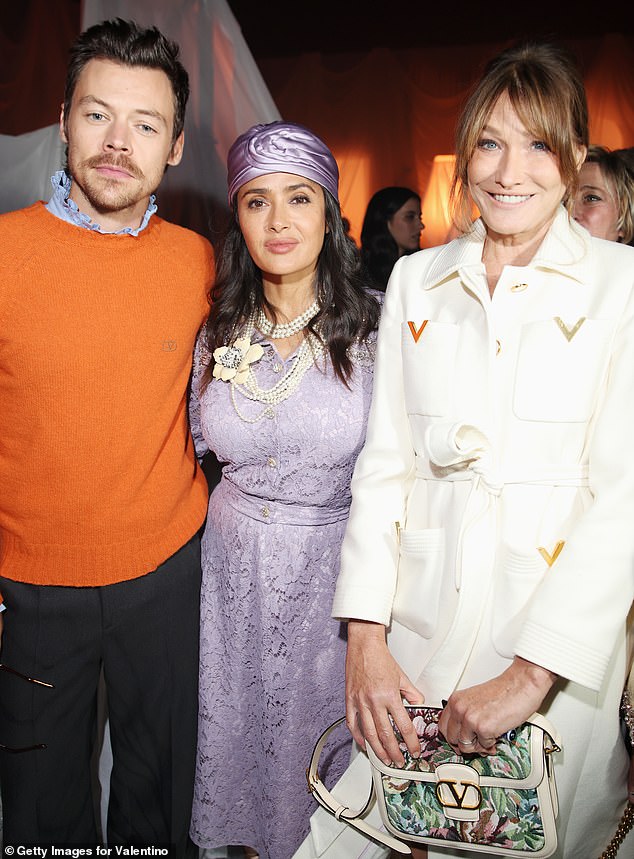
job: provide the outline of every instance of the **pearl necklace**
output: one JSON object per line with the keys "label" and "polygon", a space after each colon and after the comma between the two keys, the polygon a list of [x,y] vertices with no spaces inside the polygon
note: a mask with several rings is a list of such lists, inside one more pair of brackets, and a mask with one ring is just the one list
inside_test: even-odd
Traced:
{"label": "pearl necklace", "polygon": [[[307,332],[305,337],[300,346],[292,366],[271,389],[262,389],[256,379],[253,368],[249,366],[249,372],[245,381],[239,385],[231,382],[231,395],[232,403],[237,414],[243,421],[252,424],[256,423],[264,417],[274,418],[274,407],[289,398],[297,388],[306,372],[324,352],[324,345],[314,336]],[[264,403],[267,407],[254,418],[248,418],[240,410],[236,401],[236,390],[249,400]],[[250,338],[255,326],[253,316],[247,324],[246,336]]]}
{"label": "pearl necklace", "polygon": [[255,327],[261,331],[264,335],[271,339],[281,339],[286,338],[298,333],[303,330],[313,317],[318,313],[320,306],[318,299],[315,299],[311,305],[301,314],[294,319],[286,323],[274,324],[267,318],[261,308],[254,321]]}

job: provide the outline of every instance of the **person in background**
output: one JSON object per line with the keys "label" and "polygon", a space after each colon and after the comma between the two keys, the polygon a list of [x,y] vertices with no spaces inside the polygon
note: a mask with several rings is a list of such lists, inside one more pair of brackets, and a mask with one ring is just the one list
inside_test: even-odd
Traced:
{"label": "person in background", "polygon": [[[332,616],[348,621],[347,722],[357,743],[370,744],[382,761],[404,763],[390,720],[394,721],[413,756],[421,747],[402,700],[443,708],[438,728],[459,754],[492,752],[498,738],[538,711],[550,719],[563,738],[563,754],[554,757],[559,799],[557,859],[599,856],[610,840],[626,803],[628,756],[621,739],[618,712],[627,669],[626,617],[634,595],[634,404],[634,251],[625,245],[593,238],[570,217],[578,175],[588,144],[586,97],[579,72],[567,54],[552,44],[529,44],[512,47],[494,59],[469,97],[458,125],[453,198],[461,236],[448,244],[400,259],[390,279],[379,331],[374,390],[366,443],[357,464]],[[510,819],[500,820],[486,832],[493,845],[524,838]],[[482,216],[470,223],[474,202]],[[447,855],[443,849],[429,849],[429,856]]]}
{"label": "person in background", "polygon": [[591,145],[579,175],[579,185],[576,193],[573,213],[575,220],[583,226],[594,236],[608,240],[631,244],[634,238],[634,176],[629,169],[625,160],[616,153],[597,145]]}
{"label": "person in background", "polygon": [[420,235],[424,227],[421,210],[421,198],[416,192],[404,187],[391,186],[379,190],[372,197],[368,204],[364,218],[361,235],[361,257],[365,275],[377,289],[384,291],[394,265],[401,256],[410,254],[420,249]]}
{"label": "person in background", "polygon": [[196,460],[187,417],[187,396],[195,338],[208,311],[207,295],[213,272],[212,248],[205,238],[160,219],[154,194],[168,165],[178,165],[183,152],[183,123],[189,88],[177,45],[154,28],[140,29],[134,22],[115,19],[86,29],[72,47],[60,120],[60,134],[67,147],[67,168],[54,175],[52,199],[0,217],[0,586],[4,599],[0,704],[0,759],[4,844],[96,845],[98,837],[91,787],[91,756],[95,742],[97,686],[104,670],[113,756],[107,831],[107,845],[171,845],[175,857],[196,853],[188,837],[195,762],[200,572],[199,531],[206,515],[208,488]]}
{"label": "person in background", "polygon": [[[372,383],[375,332],[380,311],[379,296],[367,289],[360,276],[358,254],[345,231],[338,200],[338,167],[330,150],[312,131],[293,123],[282,121],[252,127],[235,141],[228,154],[229,203],[234,214],[218,256],[218,276],[211,294],[211,313],[199,339],[192,392],[192,427],[200,455],[211,448],[223,465],[222,478],[212,494],[203,541],[203,581],[201,609],[200,708],[197,770],[191,836],[202,848],[244,844],[263,859],[288,859],[306,834],[313,801],[306,787],[305,768],[314,741],[309,727],[319,720],[336,720],[344,706],[345,635],[340,623],[329,618],[342,538],[349,507],[351,474],[364,437]],[[350,739],[343,736],[330,747],[326,776],[335,779],[349,763]]]}
{"label": "person in background", "polygon": [[634,174],[634,146],[629,146],[631,147],[626,147],[612,150],[612,152],[620,157],[627,165],[630,172]]}
{"label": "person in background", "polygon": [[[611,151],[604,146],[591,145],[579,175],[579,186],[575,199],[574,214],[575,220],[584,226],[593,236],[632,245],[634,241],[634,177],[623,154],[629,150]],[[634,757],[633,750],[634,728],[634,672],[631,667],[632,661],[630,654],[629,681],[624,691],[620,708],[626,744],[630,757],[630,771],[628,781],[628,801],[634,805]],[[631,615],[629,619],[630,636],[634,635]]]}

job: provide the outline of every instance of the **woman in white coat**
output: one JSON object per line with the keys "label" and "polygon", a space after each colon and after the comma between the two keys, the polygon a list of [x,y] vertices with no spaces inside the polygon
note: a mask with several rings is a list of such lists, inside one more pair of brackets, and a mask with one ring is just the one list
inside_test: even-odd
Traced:
{"label": "woman in white coat", "polygon": [[[498,737],[540,710],[562,734],[564,750],[555,763],[560,802],[558,859],[593,859],[610,841],[626,801],[627,756],[619,734],[618,709],[625,676],[625,619],[634,594],[634,250],[590,237],[567,213],[588,141],[585,93],[575,67],[554,46],[536,45],[509,49],[492,62],[468,101],[458,127],[454,201],[463,235],[449,244],[402,258],[391,275],[379,334],[374,391],[366,442],[353,479],[353,498],[333,612],[348,621],[347,722],[357,742],[370,745],[383,761],[404,761],[389,722],[392,717],[413,754],[420,746],[401,699],[437,706],[448,700],[438,727],[460,753],[492,751]],[[470,225],[473,203],[482,217]]]}

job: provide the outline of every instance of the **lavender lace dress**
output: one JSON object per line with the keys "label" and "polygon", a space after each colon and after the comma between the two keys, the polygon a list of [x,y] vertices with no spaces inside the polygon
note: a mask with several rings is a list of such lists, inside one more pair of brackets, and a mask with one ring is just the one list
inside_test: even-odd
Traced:
{"label": "lavender lace dress", "polygon": [[[208,446],[223,464],[222,479],[212,493],[202,547],[203,578],[201,612],[200,705],[197,766],[191,836],[201,848],[243,843],[256,849],[262,859],[288,859],[309,831],[309,817],[317,806],[307,790],[305,772],[316,739],[324,728],[344,714],[345,629],[329,616],[350,500],[350,480],[364,437],[371,392],[374,342],[350,350],[356,367],[348,390],[322,360],[308,369],[295,393],[254,424],[240,418],[232,404],[230,383],[214,380],[198,398],[200,372],[208,357],[198,348],[193,387],[192,426],[200,454]],[[296,358],[281,359],[270,342],[261,339],[265,354],[253,367],[260,387],[271,388]],[[345,732],[332,748],[324,778],[333,784],[349,763],[350,742]],[[242,415],[253,420],[266,406],[235,394]]]}

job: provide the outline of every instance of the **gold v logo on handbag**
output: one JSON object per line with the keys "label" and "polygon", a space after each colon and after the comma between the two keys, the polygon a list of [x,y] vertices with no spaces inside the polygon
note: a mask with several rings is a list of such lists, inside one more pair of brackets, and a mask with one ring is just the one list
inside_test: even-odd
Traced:
{"label": "gold v logo on handbag", "polygon": [[436,771],[437,781],[435,789],[436,797],[447,818],[457,820],[477,820],[479,816],[479,810],[482,803],[482,793],[479,786],[479,773],[468,765],[450,763],[438,766]]}
{"label": "gold v logo on handbag", "polygon": [[538,550],[550,568],[552,566],[561,552],[566,542],[559,540],[556,545],[551,555],[546,548],[542,547],[538,547]]}
{"label": "gold v logo on handbag", "polygon": [[415,343],[417,343],[425,328],[429,320],[423,320],[423,321],[418,329],[413,321],[408,321],[408,325],[413,338]]}
{"label": "gold v logo on handbag", "polygon": [[580,317],[574,325],[570,328],[566,325],[560,317],[554,317],[554,320],[568,341],[570,342],[586,320],[586,317]]}

